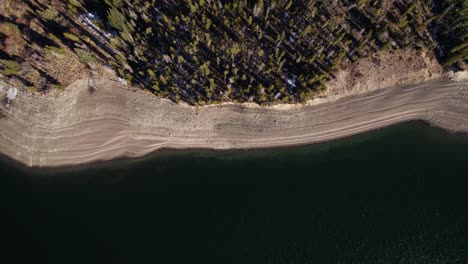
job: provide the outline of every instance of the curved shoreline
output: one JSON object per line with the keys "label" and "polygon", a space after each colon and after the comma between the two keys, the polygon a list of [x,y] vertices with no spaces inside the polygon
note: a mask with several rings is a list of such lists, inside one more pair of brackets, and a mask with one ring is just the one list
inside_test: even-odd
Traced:
{"label": "curved shoreline", "polygon": [[0,120],[0,152],[28,166],[53,167],[75,165],[124,157],[140,157],[162,148],[184,149],[191,148],[218,149],[245,149],[278,147],[323,142],[356,134],[411,120],[423,120],[451,131],[468,132],[468,81],[457,82],[441,79],[410,86],[397,86],[381,89],[365,94],[346,96],[335,101],[284,110],[269,108],[248,107],[241,105],[222,105],[199,108],[177,105],[143,93],[123,89],[115,82],[107,80],[96,81],[97,90],[91,94],[87,89],[87,80],[77,81],[56,97],[21,94],[9,108],[1,106],[3,116]]}

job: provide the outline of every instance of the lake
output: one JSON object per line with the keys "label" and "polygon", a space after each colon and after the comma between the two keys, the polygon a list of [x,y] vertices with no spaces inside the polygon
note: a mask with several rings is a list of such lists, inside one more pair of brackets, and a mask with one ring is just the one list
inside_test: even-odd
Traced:
{"label": "lake", "polygon": [[418,122],[411,122],[336,141],[308,146],[264,150],[226,151],[189,150],[185,151],[164,150],[140,159],[105,162],[76,168],[54,169],[28,168],[4,158],[0,160],[0,178],[3,196],[2,216],[3,263],[257,263],[468,263],[468,135],[449,133]]}

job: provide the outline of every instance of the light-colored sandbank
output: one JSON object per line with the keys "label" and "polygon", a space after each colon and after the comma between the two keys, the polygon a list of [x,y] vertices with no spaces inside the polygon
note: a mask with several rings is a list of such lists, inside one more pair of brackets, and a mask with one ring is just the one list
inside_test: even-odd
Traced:
{"label": "light-colored sandbank", "polygon": [[[271,108],[249,107],[238,105],[226,105],[197,108],[173,104],[141,92],[130,91],[110,80],[96,80],[97,90],[91,93],[87,88],[87,81],[77,81],[61,93],[54,96],[39,96],[22,92],[8,109],[2,103],[0,117],[0,152],[30,166],[55,166],[74,165],[120,157],[139,157],[161,148],[195,148],[228,149],[276,147],[320,142],[344,137],[401,122],[420,119],[452,131],[468,132],[468,81],[453,82],[445,78],[410,86],[396,86],[358,95],[344,97],[332,102],[325,102],[302,107],[292,107],[288,110]],[[6,91],[0,91],[1,98]]]}

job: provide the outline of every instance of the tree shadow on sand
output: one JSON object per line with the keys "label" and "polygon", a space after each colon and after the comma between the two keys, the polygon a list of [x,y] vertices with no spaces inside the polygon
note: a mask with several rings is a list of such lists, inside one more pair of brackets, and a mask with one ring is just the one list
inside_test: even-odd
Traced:
{"label": "tree shadow on sand", "polygon": [[0,120],[3,119],[7,118],[6,117],[6,114],[5,114],[3,109],[0,108]]}
{"label": "tree shadow on sand", "polygon": [[6,118],[6,114],[4,112],[3,108],[9,107],[7,106],[12,103],[10,102],[9,102],[6,96],[6,95],[2,97],[0,101],[0,119],[2,119]]}

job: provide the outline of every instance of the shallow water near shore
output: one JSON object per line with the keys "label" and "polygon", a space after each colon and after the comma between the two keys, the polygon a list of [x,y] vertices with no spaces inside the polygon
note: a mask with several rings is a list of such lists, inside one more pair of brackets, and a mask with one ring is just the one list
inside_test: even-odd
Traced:
{"label": "shallow water near shore", "polygon": [[340,140],[308,146],[263,150],[233,151],[161,151],[144,158],[132,160],[120,160],[67,169],[45,169],[27,168],[4,159],[0,160],[0,181],[5,197],[2,208],[2,239],[6,244],[3,263],[112,263],[116,262],[139,263],[456,263],[468,263],[468,135],[447,133],[419,122],[410,122]]}

